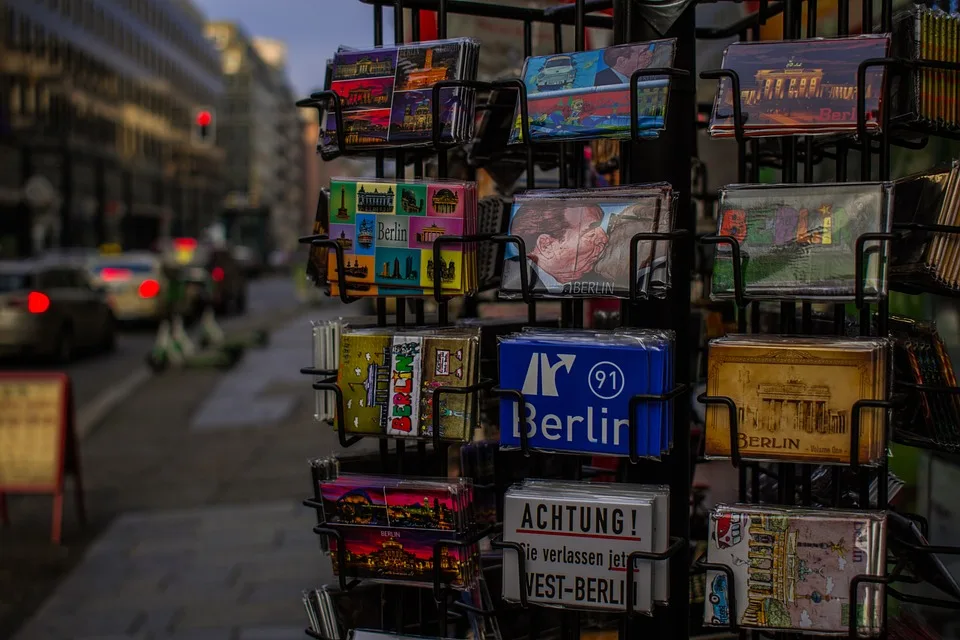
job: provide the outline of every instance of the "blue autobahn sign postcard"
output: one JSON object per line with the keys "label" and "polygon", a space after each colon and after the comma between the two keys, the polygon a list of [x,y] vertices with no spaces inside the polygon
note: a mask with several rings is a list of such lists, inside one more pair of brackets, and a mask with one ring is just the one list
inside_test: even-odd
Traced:
{"label": "blue autobahn sign postcard", "polygon": [[[520,430],[526,428],[529,448],[562,452],[626,456],[630,454],[629,408],[631,397],[638,394],[661,394],[672,388],[672,336],[663,332],[589,332],[556,334],[532,331],[505,337],[500,344],[500,388],[521,391],[525,401],[525,415],[518,415],[518,402],[508,398],[501,399],[501,448],[521,447]],[[669,402],[639,403],[635,409],[637,450],[640,456],[659,457],[668,447],[671,435]]]}

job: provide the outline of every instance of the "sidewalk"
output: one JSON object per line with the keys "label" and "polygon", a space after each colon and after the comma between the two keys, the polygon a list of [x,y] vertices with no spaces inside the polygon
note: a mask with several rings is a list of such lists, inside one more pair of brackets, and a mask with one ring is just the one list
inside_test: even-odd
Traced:
{"label": "sidewalk", "polygon": [[[14,593],[13,605],[0,605],[0,637],[10,637],[11,627],[49,591],[51,575],[76,567],[14,637],[18,640],[111,639],[115,638],[240,640],[302,638],[306,619],[300,600],[301,591],[331,580],[329,563],[320,553],[312,528],[315,516],[299,502],[311,492],[307,458],[337,450],[336,433],[312,421],[313,392],[298,368],[309,364],[311,345],[309,319],[331,319],[341,311],[333,306],[301,316],[273,334],[269,348],[250,352],[233,372],[187,371],[154,377],[117,408],[81,446],[90,523],[86,532],[79,532],[70,494],[66,501],[64,550],[52,550],[47,542],[50,500],[34,497],[11,501],[12,528],[0,534],[0,603]],[[7,554],[29,560],[13,563]],[[91,545],[92,533],[102,534]]]}

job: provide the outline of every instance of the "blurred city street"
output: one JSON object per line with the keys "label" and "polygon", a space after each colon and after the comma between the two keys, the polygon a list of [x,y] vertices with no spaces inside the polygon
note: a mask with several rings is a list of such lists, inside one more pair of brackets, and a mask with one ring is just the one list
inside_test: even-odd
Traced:
{"label": "blurred city street", "polygon": [[311,528],[313,515],[299,503],[310,491],[307,458],[336,448],[336,435],[313,421],[313,396],[308,379],[298,373],[311,351],[310,321],[337,318],[341,307],[333,302],[309,310],[297,304],[289,278],[252,281],[248,314],[223,322],[228,330],[262,325],[271,329],[268,347],[248,350],[233,370],[174,370],[146,376],[127,396],[114,398],[112,409],[95,409],[106,389],[131,387],[129,380],[143,369],[143,357],[153,338],[148,334],[123,335],[115,354],[76,363],[69,371],[77,384],[79,414],[101,418],[86,425],[80,448],[89,523],[80,528],[70,480],[65,501],[64,542],[60,549],[49,545],[50,499],[46,496],[10,496],[10,526],[0,531],[0,592],[17,594],[13,601],[0,600],[0,637],[8,637],[27,611],[40,607],[14,638],[21,640],[117,638],[302,638],[300,592],[330,578]]}

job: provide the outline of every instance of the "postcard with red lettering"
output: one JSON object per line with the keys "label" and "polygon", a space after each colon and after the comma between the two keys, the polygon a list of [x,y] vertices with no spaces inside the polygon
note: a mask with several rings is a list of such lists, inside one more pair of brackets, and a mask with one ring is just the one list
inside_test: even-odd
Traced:
{"label": "postcard with red lettering", "polygon": [[[721,68],[735,71],[739,79],[744,132],[748,136],[806,135],[855,133],[857,128],[857,74],[860,63],[867,59],[886,57],[890,47],[890,35],[884,34],[839,38],[827,38],[774,42],[738,42],[728,45]],[[712,137],[734,137],[732,81],[724,77],[720,82],[708,131]],[[865,106],[867,131],[879,131],[886,68],[877,66],[866,70]]]}

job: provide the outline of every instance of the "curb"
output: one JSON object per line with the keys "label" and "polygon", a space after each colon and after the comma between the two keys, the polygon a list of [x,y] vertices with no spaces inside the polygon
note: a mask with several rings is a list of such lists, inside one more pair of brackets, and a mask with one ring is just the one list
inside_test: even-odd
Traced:
{"label": "curb", "polygon": [[[77,438],[81,441],[92,433],[109,415],[114,409],[155,376],[155,372],[147,367],[141,367],[77,410],[75,420]],[[274,316],[267,315],[260,324],[263,329],[271,333],[280,327],[309,311],[311,305],[299,305],[286,313],[282,312]],[[235,331],[245,331],[253,329],[246,326],[248,318],[238,318],[240,326],[231,329]],[[256,323],[251,317],[249,324]]]}

